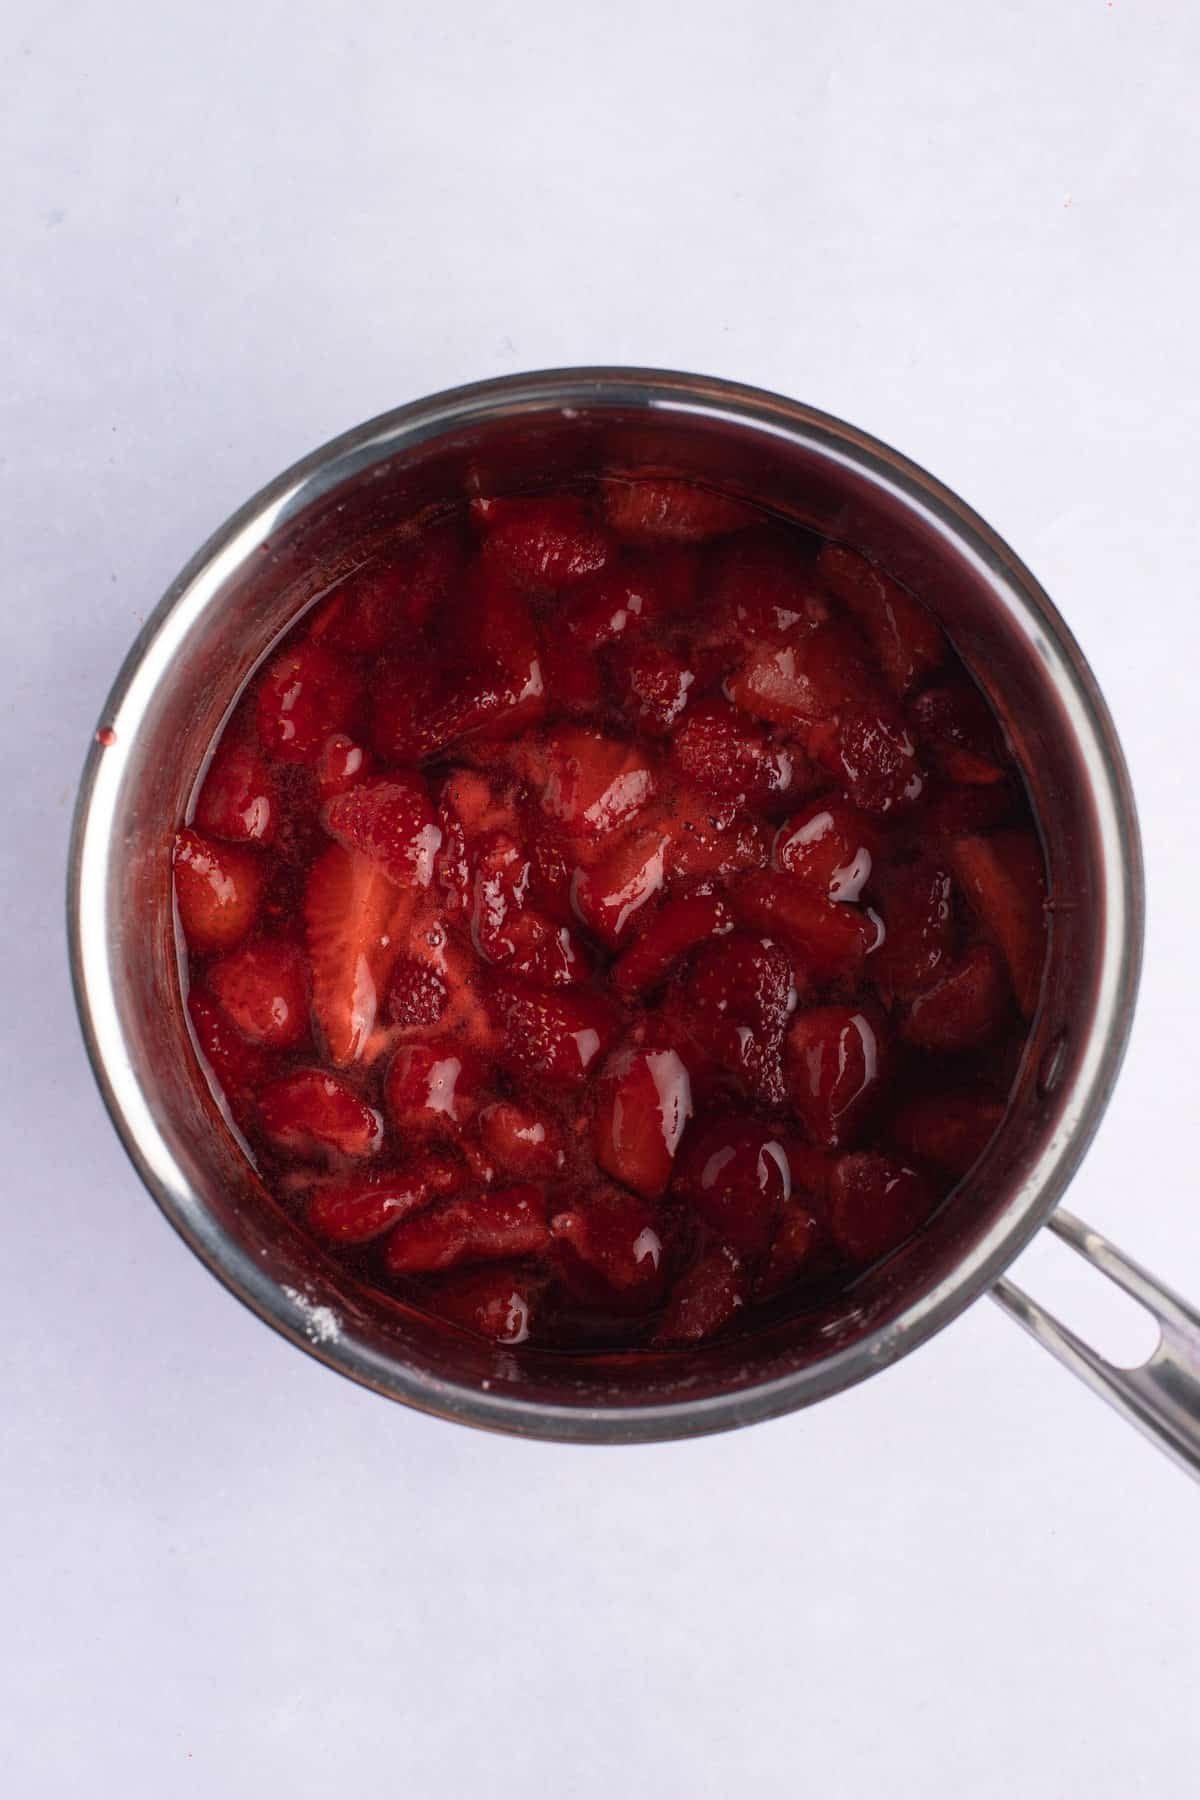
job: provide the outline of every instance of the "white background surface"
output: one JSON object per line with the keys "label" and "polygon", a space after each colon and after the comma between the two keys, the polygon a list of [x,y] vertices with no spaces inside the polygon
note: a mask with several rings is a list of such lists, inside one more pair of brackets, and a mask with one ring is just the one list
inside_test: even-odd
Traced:
{"label": "white background surface", "polygon": [[[1072,1203],[1177,1286],[1200,1296],[1200,1209],[1196,1194],[1197,494],[1200,481],[1198,9],[1188,0],[958,0],[449,5],[10,0],[3,33],[0,503],[5,691],[0,796],[4,1427],[0,1472],[0,1768],[13,1798],[513,1794],[536,1800],[820,1794],[990,1800],[1191,1800],[1200,1750],[1197,1490],[984,1302],[901,1367],[806,1415],[697,1444],[602,1452],[493,1440],[391,1408],[300,1356],[230,1300],[174,1237],[137,1184],[100,1109],[77,1037],[64,966],[60,899],[71,793],[108,684],[140,620],[202,537],[261,482],[326,437],[389,404],[487,373],[575,362],[638,362],[719,372],[807,398],[895,442],[962,492],[1028,559],[1072,622],[1112,703],[1141,801],[1151,898],[1144,996],[1126,1073]],[[1037,1248],[1021,1274],[1079,1317],[1105,1311],[1052,1245]]]}

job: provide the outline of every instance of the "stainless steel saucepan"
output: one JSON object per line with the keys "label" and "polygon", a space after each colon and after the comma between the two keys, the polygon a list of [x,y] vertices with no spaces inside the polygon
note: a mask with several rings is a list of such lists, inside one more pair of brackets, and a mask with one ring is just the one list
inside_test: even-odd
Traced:
{"label": "stainless steel saucepan", "polygon": [[[1055,1210],[1096,1129],[1123,1057],[1137,985],[1142,931],[1142,870],[1135,812],[1119,744],[1092,675],[1063,620],[1020,560],[959,498],[893,450],[842,422],[786,399],[701,376],[601,367],[515,376],[425,398],[351,430],[276,479],[215,534],[173,584],[133,647],[109,697],[83,774],[70,861],[69,943],[82,1025],[100,1088],[127,1150],[158,1205],[207,1266],[262,1318],[322,1362],[385,1395],[451,1419],[528,1436],[613,1443],[689,1436],[753,1422],[829,1397],[914,1349],[988,1291],[1042,1343],[1195,1474],[1200,1472],[1200,1316],[1077,1220]],[[1007,725],[1044,831],[1051,885],[1051,947],[1044,996],[1007,1120],[982,1158],[921,1235],[822,1312],[688,1351],[582,1356],[496,1349],[381,1298],[329,1263],[265,1195],[213,1107],[188,1050],[173,922],[170,845],[211,738],[244,680],[303,602],[361,556],[373,537],[430,502],[634,464],[712,482],[872,552],[932,605]],[[1004,1270],[1045,1224],[1157,1315],[1162,1340],[1143,1368],[1118,1371],[1005,1279]]]}

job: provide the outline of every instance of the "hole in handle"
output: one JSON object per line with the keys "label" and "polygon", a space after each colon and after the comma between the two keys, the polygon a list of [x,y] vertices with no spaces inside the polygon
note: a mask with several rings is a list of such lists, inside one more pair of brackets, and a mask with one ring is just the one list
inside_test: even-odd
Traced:
{"label": "hole in handle", "polygon": [[1011,1277],[1035,1299],[1107,1360],[1114,1368],[1129,1369],[1141,1366],[1154,1354],[1160,1339],[1159,1323],[1146,1309],[1060,1239],[1044,1229],[1010,1270]]}

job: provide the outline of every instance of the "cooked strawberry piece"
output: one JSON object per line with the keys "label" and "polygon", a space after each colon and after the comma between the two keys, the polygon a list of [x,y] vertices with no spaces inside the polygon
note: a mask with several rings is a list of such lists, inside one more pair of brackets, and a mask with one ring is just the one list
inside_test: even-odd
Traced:
{"label": "cooked strawberry piece", "polygon": [[304,960],[298,945],[288,938],[259,938],[221,956],[207,972],[211,992],[228,1018],[248,1040],[278,1050],[295,1047],[307,1037],[309,1026],[309,992]]}
{"label": "cooked strawberry piece", "polygon": [[547,1282],[526,1268],[499,1266],[449,1278],[423,1293],[422,1302],[430,1311],[452,1324],[506,1348],[514,1348],[526,1342],[533,1333],[538,1306]]}
{"label": "cooked strawberry piece", "polygon": [[947,870],[934,861],[924,860],[894,867],[887,872],[880,903],[885,925],[885,939],[872,958],[872,971],[884,997],[910,999],[930,985],[947,965],[953,945],[953,883]]}
{"label": "cooked strawberry piece", "polygon": [[603,505],[608,523],[620,536],[633,543],[696,542],[744,529],[758,518],[750,506],[726,496],[676,478],[623,480],[615,477],[602,484]]}
{"label": "cooked strawberry piece", "polygon": [[674,651],[657,642],[639,642],[617,663],[623,686],[630,696],[629,709],[632,716],[643,728],[664,735],[685,709],[695,678],[692,670]]}
{"label": "cooked strawberry piece", "polygon": [[659,894],[665,881],[666,838],[655,829],[637,830],[620,840],[602,860],[590,868],[580,868],[574,876],[571,889],[572,903],[578,916],[604,944],[615,949],[626,939],[643,908]]}
{"label": "cooked strawberry piece", "polygon": [[543,635],[539,653],[547,704],[573,714],[593,714],[605,704],[605,690],[601,668],[593,653],[583,647],[573,638],[562,632],[555,618]]}
{"label": "cooked strawberry piece", "polygon": [[304,1216],[308,1228],[316,1235],[331,1242],[350,1245],[365,1243],[380,1236],[403,1219],[431,1204],[433,1196],[427,1183],[415,1174],[401,1172],[330,1181],[313,1189],[305,1203]]}
{"label": "cooked strawberry piece", "polygon": [[676,1282],[670,1293],[654,1338],[655,1344],[664,1347],[696,1343],[709,1339],[729,1324],[745,1303],[747,1292],[746,1274],[740,1258],[732,1248],[724,1244],[714,1246],[701,1255]]}
{"label": "cooked strawberry piece", "polygon": [[611,556],[611,542],[606,532],[589,519],[583,502],[570,496],[545,498],[507,498],[496,503],[485,519],[484,555],[520,583],[534,589],[552,589],[574,583],[603,569]]}
{"label": "cooked strawberry piece", "polygon": [[841,545],[825,544],[818,557],[818,573],[826,588],[844,603],[868,639],[888,683],[895,693],[903,695],[946,659],[946,638],[932,615],[917,599],[866,558]]}
{"label": "cooked strawberry piece", "polygon": [[659,1198],[669,1184],[674,1157],[693,1108],[687,1065],[673,1048],[630,1048],[610,1061],[603,1074],[598,1091],[594,1141],[596,1162],[617,1181],[648,1199]]}
{"label": "cooked strawberry piece", "polygon": [[404,1042],[397,1048],[385,1077],[385,1098],[388,1110],[403,1137],[451,1136],[474,1116],[479,1104],[484,1072],[477,1057],[467,1046],[446,1039],[429,1042]]}
{"label": "cooked strawberry piece", "polygon": [[789,1137],[786,1145],[793,1195],[802,1197],[815,1216],[824,1217],[828,1209],[828,1198],[835,1156],[804,1143],[798,1137]]}
{"label": "cooked strawberry piece", "polygon": [[309,635],[326,647],[357,654],[377,655],[414,638],[428,622],[434,610],[446,600],[463,563],[463,546],[457,529],[445,526],[426,531],[419,537],[394,545],[344,579],[322,606]]}
{"label": "cooked strawberry piece", "polygon": [[449,1001],[449,992],[445,979],[431,963],[412,956],[402,956],[395,963],[389,980],[385,1003],[385,1014],[392,1023],[403,1028],[428,1027],[436,1024],[442,1019]]}
{"label": "cooked strawberry piece", "polygon": [[699,878],[726,879],[743,871],[764,868],[770,859],[770,834],[768,828],[754,817],[738,816],[736,806],[711,801],[689,789],[678,787],[660,807],[649,809],[645,824],[662,832],[666,839],[664,869],[668,880]]}
{"label": "cooked strawberry piece", "polygon": [[724,1022],[748,1025],[755,1033],[783,1026],[796,1005],[795,975],[791,958],[780,943],[738,932],[706,945],[695,959],[685,985],[689,1005],[701,1036]]}
{"label": "cooked strawberry piece", "polygon": [[877,831],[874,824],[837,799],[825,799],[812,803],[788,819],[777,832],[773,849],[773,861],[778,868],[822,892],[833,901],[858,902],[870,877],[877,848]]}
{"label": "cooked strawberry piece", "polygon": [[1038,1002],[1046,947],[1045,900],[1045,867],[1040,847],[1032,832],[1006,831],[987,837],[970,837],[959,840],[951,851],[954,870],[969,902],[998,943],[1006,959],[1019,1006],[1026,1018],[1032,1017]]}
{"label": "cooked strawberry piece", "polygon": [[613,1044],[619,1023],[615,1008],[600,992],[571,989],[544,991],[505,982],[496,984],[489,1003],[494,1019],[503,1027],[504,1039],[497,1052],[517,1071],[560,1087],[578,1086],[586,1080],[591,1069]]}
{"label": "cooked strawberry piece", "polygon": [[508,832],[500,830],[487,833],[472,845],[471,931],[473,944],[479,953],[493,963],[505,961],[516,953],[517,945],[514,929],[523,909],[530,879],[530,860]]}
{"label": "cooked strawberry piece", "polygon": [[302,1069],[268,1084],[258,1095],[259,1118],[264,1133],[276,1148],[302,1156],[361,1158],[374,1154],[383,1140],[381,1116],[342,1079],[320,1068]]}
{"label": "cooked strawberry piece", "polygon": [[1022,798],[1009,776],[1004,781],[985,785],[945,785],[929,793],[921,819],[922,830],[930,842],[986,833],[1011,824],[1022,806]]}
{"label": "cooked strawberry piece", "polygon": [[425,785],[418,775],[400,775],[368,779],[328,802],[324,815],[328,831],[349,849],[358,852],[382,869],[398,886],[427,887],[432,880],[435,855],[442,837]]}
{"label": "cooked strawberry piece", "polygon": [[832,1174],[830,1216],[831,1232],[840,1249],[857,1262],[870,1263],[894,1250],[925,1222],[937,1200],[926,1179],[917,1171],[891,1157],[875,1152],[861,1152],[839,1157]]}
{"label": "cooked strawberry piece", "polygon": [[747,874],[729,890],[732,911],[741,924],[782,939],[800,960],[802,971],[819,982],[853,976],[862,965],[872,933],[869,923],[858,908],[832,901],[791,875],[764,873]]}
{"label": "cooked strawberry piece", "polygon": [[429,968],[446,990],[447,1003],[439,1022],[441,1037],[452,1037],[480,1053],[491,1054],[495,1035],[480,993],[480,966],[462,937],[450,927],[438,895],[432,890],[420,894],[407,929],[406,953]]}
{"label": "cooked strawberry piece", "polygon": [[752,807],[762,807],[786,793],[793,786],[794,767],[791,752],[772,743],[767,735],[725,700],[713,699],[694,704],[674,734],[671,756],[684,778],[705,795],[742,801]]}
{"label": "cooked strawberry piece", "polygon": [[821,1239],[820,1227],[806,1197],[795,1197],[784,1206],[764,1267],[756,1285],[756,1293],[761,1298],[770,1298],[780,1293],[793,1283],[812,1261]]}
{"label": "cooked strawberry piece", "polygon": [[555,614],[554,626],[565,630],[582,647],[592,652],[647,627],[657,618],[659,597],[655,583],[640,578],[638,567],[628,564],[616,564],[576,586]]}
{"label": "cooked strawberry piece", "polygon": [[570,835],[598,836],[631,821],[654,793],[654,775],[645,756],[633,745],[585,728],[567,728],[551,735],[545,743],[545,784],[541,791],[541,804],[545,813]]}
{"label": "cooked strawberry piece", "polygon": [[302,642],[277,654],[264,673],[258,694],[258,733],[265,752],[281,762],[314,763],[326,740],[334,733],[351,731],[361,700],[360,682],[352,669],[319,644]]}
{"label": "cooked strawberry piece", "polygon": [[640,1308],[653,1304],[660,1294],[665,1270],[660,1220],[645,1199],[618,1188],[602,1187],[572,1197],[571,1205],[551,1218],[550,1227],[564,1275],[571,1289],[587,1298],[598,1298]]}
{"label": "cooked strawberry piece", "polygon": [[536,1185],[518,1185],[477,1195],[451,1199],[396,1226],[384,1246],[385,1267],[392,1274],[429,1273],[466,1264],[533,1255],[547,1247],[550,1238],[544,1194]]}
{"label": "cooked strawberry piece", "polygon": [[888,705],[857,707],[843,713],[836,725],[827,725],[809,735],[808,746],[813,756],[841,783],[849,799],[864,812],[883,815],[912,806],[924,792],[925,779],[916,754],[916,747],[901,718]]}
{"label": "cooked strawberry piece", "polygon": [[262,1048],[248,1042],[210,995],[201,988],[193,987],[188,996],[187,1004],[198,1047],[220,1087],[231,1101],[235,1101],[267,1080],[272,1070],[272,1059]]}
{"label": "cooked strawberry piece", "polygon": [[187,828],[176,835],[174,850],[174,885],[180,920],[189,946],[195,953],[232,948],[248,934],[257,916],[264,883],[264,866],[251,849],[207,839]]}
{"label": "cooked strawberry piece", "polygon": [[194,823],[200,832],[231,841],[267,845],[273,840],[277,824],[278,802],[269,766],[256,742],[240,731],[230,731],[222,739],[213,756],[197,800]]}
{"label": "cooked strawberry piece", "polygon": [[568,853],[566,845],[541,819],[536,819],[530,841],[530,904],[544,917],[560,925],[574,926],[579,920],[572,901],[572,887],[576,864]]}
{"label": "cooked strawberry piece", "polygon": [[625,997],[646,993],[661,983],[676,960],[688,952],[732,931],[733,921],[724,899],[716,892],[700,891],[667,900],[649,920],[636,939],[620,957],[612,969],[612,979],[618,991]]}
{"label": "cooked strawberry piece", "polygon": [[783,638],[798,628],[812,629],[829,617],[829,603],[821,590],[812,560],[799,552],[790,536],[768,527],[718,546],[711,559],[709,598],[717,617],[727,619],[738,637],[754,640]]}
{"label": "cooked strawberry piece", "polygon": [[509,1175],[533,1179],[550,1179],[562,1169],[565,1159],[562,1131],[554,1116],[547,1110],[525,1101],[500,1101],[484,1108],[478,1116],[479,1135],[485,1149],[497,1166]]}
{"label": "cooked strawberry piece", "polygon": [[866,1009],[849,1006],[810,1008],[795,1014],[788,1032],[788,1064],[794,1107],[814,1145],[827,1148],[841,1147],[851,1142],[879,1097],[883,1084],[886,1054],[882,1022]]}
{"label": "cooked strawberry piece", "polygon": [[965,1175],[979,1158],[1003,1120],[1005,1107],[1001,1101],[973,1092],[923,1096],[910,1102],[898,1112],[893,1123],[893,1134],[898,1145],[911,1156],[958,1176]]}
{"label": "cooked strawberry piece", "polygon": [[837,716],[841,710],[870,696],[874,685],[851,634],[833,621],[814,630],[796,629],[782,643],[755,646],[727,683],[729,697],[741,710],[775,724],[797,730]]}
{"label": "cooked strawberry piece", "polygon": [[769,1126],[757,1120],[727,1117],[688,1134],[675,1185],[696,1212],[722,1241],[750,1259],[760,1258],[767,1250],[783,1207],[791,1195],[791,1173],[784,1141]]}
{"label": "cooked strawberry piece", "polygon": [[563,987],[587,980],[592,973],[592,959],[577,935],[570,927],[556,925],[527,908],[512,928],[517,948],[504,964],[508,973],[539,987]]}
{"label": "cooked strawberry piece", "polygon": [[1001,956],[989,943],[972,947],[931,986],[915,996],[901,1030],[906,1041],[922,1049],[948,1054],[976,1049],[995,1035],[1001,1025],[1008,994],[1008,983]]}
{"label": "cooked strawberry piece", "polygon": [[926,689],[912,701],[908,712],[920,742],[950,781],[967,785],[989,785],[1006,780],[1007,757],[999,725],[979,690],[969,681],[959,677]]}
{"label": "cooked strawberry piece", "polygon": [[340,845],[331,845],[311,868],[304,900],[305,931],[311,970],[313,1013],[331,1061],[342,1067],[360,1058],[376,1022],[377,1006],[392,964],[401,951],[413,906],[413,893],[400,891],[377,863]]}
{"label": "cooked strawberry piece", "polygon": [[372,760],[370,752],[344,733],[336,733],[327,739],[318,757],[316,768],[318,788],[322,799],[327,801],[344,794],[372,773]]}

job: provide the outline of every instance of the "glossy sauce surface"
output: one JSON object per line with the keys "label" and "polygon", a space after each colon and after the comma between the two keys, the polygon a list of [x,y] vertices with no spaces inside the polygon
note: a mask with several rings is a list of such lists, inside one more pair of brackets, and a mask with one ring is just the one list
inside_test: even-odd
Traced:
{"label": "glossy sauce surface", "polygon": [[479,501],[404,532],[300,617],[240,697],[173,850],[194,1043],[269,1187],[306,1230],[368,1283],[493,1341],[594,1349],[690,1344],[839,1289],[920,1229],[999,1125],[1037,1001],[1045,953],[1044,862],[1024,788],[996,719],[921,601],[864,557],[682,481],[613,479],[585,491]]}

